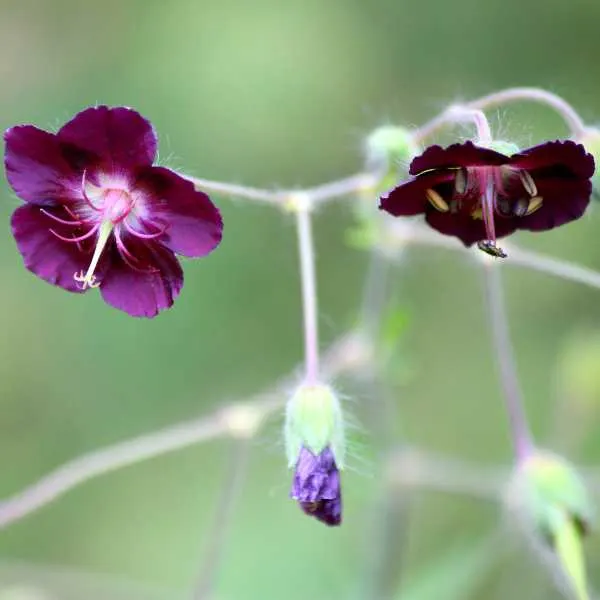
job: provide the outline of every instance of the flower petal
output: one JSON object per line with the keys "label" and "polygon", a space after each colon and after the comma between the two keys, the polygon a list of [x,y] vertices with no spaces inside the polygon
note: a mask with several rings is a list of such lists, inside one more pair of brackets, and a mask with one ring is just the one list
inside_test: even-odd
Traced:
{"label": "flower petal", "polygon": [[63,199],[73,197],[74,182],[77,177],[63,154],[61,146],[56,136],[30,125],[14,126],[7,130],[4,135],[6,146],[4,159],[6,174],[9,183],[17,195],[25,201],[40,205],[52,205]]}
{"label": "flower petal", "polygon": [[151,165],[156,157],[158,140],[151,123],[134,110],[126,107],[115,107],[100,106],[87,109],[79,113],[59,130],[57,137],[62,142],[94,156],[106,166],[116,170],[123,170]]}
{"label": "flower petal", "polygon": [[395,216],[411,216],[424,213],[429,203],[426,194],[426,190],[434,187],[454,179],[456,173],[451,170],[436,170],[436,171],[425,173],[400,184],[400,185],[381,198],[379,208]]}
{"label": "flower petal", "polygon": [[174,252],[187,257],[199,257],[204,256],[214,250],[221,241],[223,225],[220,212],[205,193],[195,190],[194,185],[171,170],[161,167],[152,167],[143,171],[136,182],[136,188],[143,191],[149,222],[166,225],[166,232],[160,239],[161,243]]}
{"label": "flower petal", "polygon": [[[50,227],[65,237],[69,237],[75,233],[71,227],[59,224],[43,213],[38,206],[31,205],[23,205],[14,211],[11,221],[12,230],[19,251],[23,257],[26,268],[44,280],[71,292],[80,293],[84,291],[74,278],[75,274],[87,268],[89,261],[89,254],[83,251],[79,244],[61,241],[50,232]],[[60,207],[53,207],[48,210],[54,213],[60,218],[67,220],[68,216]]]}
{"label": "flower petal", "polygon": [[[426,218],[427,223],[434,229],[443,234],[457,237],[467,247],[479,241],[485,240],[488,238],[483,220],[473,218],[469,215],[461,213],[443,213],[432,209],[427,211]],[[514,218],[496,218],[494,222],[496,237],[499,238],[506,236],[514,232],[518,227],[521,222]]]}
{"label": "flower petal", "polygon": [[438,145],[430,146],[419,156],[413,159],[408,172],[412,175],[416,175],[432,169],[451,168],[477,166],[497,166],[505,164],[509,162],[509,157],[490,149],[477,146],[468,140],[467,142],[454,144],[444,148]]}
{"label": "flower petal", "polygon": [[571,140],[547,142],[533,147],[512,156],[509,163],[515,167],[527,170],[533,177],[542,176],[589,179],[593,175],[595,167],[594,160],[591,154],[587,153],[584,146]]}
{"label": "flower petal", "polygon": [[518,219],[518,228],[534,231],[540,231],[552,229],[570,222],[579,218],[583,215],[590,201],[592,190],[592,183],[586,179],[547,178],[536,179],[537,194],[543,198],[543,204],[539,209],[530,215]]}
{"label": "flower petal", "polygon": [[110,249],[110,265],[100,283],[100,288],[103,299],[110,305],[136,317],[154,317],[161,311],[172,306],[183,285],[183,272],[177,259],[171,251],[154,242],[142,241],[128,236],[126,245],[129,252],[136,258],[135,269],[124,261],[113,244]]}

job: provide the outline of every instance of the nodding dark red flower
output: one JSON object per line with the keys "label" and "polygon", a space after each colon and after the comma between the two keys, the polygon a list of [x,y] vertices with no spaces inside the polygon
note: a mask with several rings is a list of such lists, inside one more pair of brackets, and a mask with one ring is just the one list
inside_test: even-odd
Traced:
{"label": "nodding dark red flower", "polygon": [[157,137],[151,123],[130,108],[98,106],[79,113],[55,134],[28,125],[16,126],[5,131],[5,168],[8,181],[15,192],[26,203],[13,211],[12,231],[26,267],[41,279],[72,292],[84,292],[97,286],[107,303],[133,316],[152,317],[172,305],[183,285],[183,273],[176,254],[188,257],[201,257],[215,249],[222,237],[222,221],[219,212],[207,195],[195,189],[192,183],[169,169],[153,165],[157,152]]}
{"label": "nodding dark red flower", "polygon": [[519,229],[535,231],[549,230],[581,217],[589,203],[592,190],[591,178],[595,167],[593,158],[582,145],[571,141],[552,141],[509,155],[468,142],[447,147],[433,146],[412,161],[409,172],[414,177],[398,186],[381,199],[380,208],[395,216],[410,216],[424,213],[429,225],[443,234],[457,236],[467,247],[478,241],[481,249],[502,257],[503,251],[496,246],[496,239],[510,234]]}
{"label": "nodding dark red flower", "polygon": [[302,446],[298,459],[295,470],[292,488],[290,496],[297,501],[305,513],[330,526],[341,525],[341,497],[340,474],[333,453],[328,446],[320,454],[316,455]]}

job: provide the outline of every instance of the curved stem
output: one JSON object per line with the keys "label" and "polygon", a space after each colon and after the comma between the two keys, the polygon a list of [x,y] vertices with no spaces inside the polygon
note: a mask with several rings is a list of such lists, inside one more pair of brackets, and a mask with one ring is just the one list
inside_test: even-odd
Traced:
{"label": "curved stem", "polygon": [[531,101],[547,105],[561,115],[571,131],[574,137],[578,137],[587,131],[586,125],[575,109],[561,97],[553,93],[542,89],[530,87],[516,87],[489,94],[473,101],[467,103],[465,106],[469,108],[484,110],[510,102],[519,101]]}
{"label": "curved stem", "polygon": [[517,374],[513,351],[509,337],[509,331],[500,276],[498,266],[491,262],[484,265],[485,295],[492,333],[494,350],[502,385],[513,443],[516,457],[521,460],[527,457],[533,449],[533,442],[526,416]]}
{"label": "curved stem", "polygon": [[542,89],[529,87],[516,87],[495,92],[466,103],[453,105],[417,129],[414,133],[414,140],[418,143],[423,141],[443,128],[455,122],[457,115],[469,111],[484,111],[510,102],[521,101],[530,101],[544,104],[559,113],[569,128],[573,137],[579,138],[586,133],[588,129],[583,120],[574,108],[560,96]]}
{"label": "curved stem", "polygon": [[319,381],[319,347],[317,301],[314,244],[312,230],[312,217],[308,206],[298,206],[295,212],[298,243],[302,297],[304,332],[305,362],[305,383],[312,386]]}

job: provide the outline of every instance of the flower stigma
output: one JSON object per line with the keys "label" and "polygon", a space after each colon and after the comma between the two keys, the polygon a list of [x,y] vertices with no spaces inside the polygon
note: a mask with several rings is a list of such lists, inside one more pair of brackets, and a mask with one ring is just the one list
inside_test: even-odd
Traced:
{"label": "flower stigma", "polygon": [[74,280],[81,284],[82,289],[93,288],[99,287],[100,283],[97,279],[95,272],[100,258],[112,231],[113,231],[114,225],[112,221],[106,219],[99,227],[97,240],[93,255],[89,266],[86,272],[81,271],[74,273]]}

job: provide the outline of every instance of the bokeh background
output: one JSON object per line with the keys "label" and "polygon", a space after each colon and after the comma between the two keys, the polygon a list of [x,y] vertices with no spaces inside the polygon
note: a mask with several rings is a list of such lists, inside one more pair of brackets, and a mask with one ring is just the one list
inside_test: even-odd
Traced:
{"label": "bokeh background", "polygon": [[[592,121],[600,115],[600,80],[595,72],[600,54],[600,4],[592,0],[425,0],[253,0],[102,0],[0,0],[0,128],[27,122],[55,128],[81,109],[96,103],[132,106],[152,120],[161,138],[161,162],[199,177],[258,186],[308,186],[360,171],[364,136],[381,123],[419,125],[450,103],[512,85],[540,85],[563,95]],[[23,268],[7,224],[18,201],[2,181],[0,256],[0,495],[10,495],[67,460],[104,445],[207,413],[225,402],[249,396],[295,368],[303,355],[293,221],[269,208],[216,197],[226,223],[224,244],[210,259],[185,263],[186,285],[174,308],[153,321],[135,320],[104,305],[98,293],[75,297],[41,282]],[[225,440],[203,444],[99,478],[0,533],[0,598],[8,600],[75,598],[185,598],[199,574],[231,447]],[[337,385],[350,398],[347,407],[360,424],[344,480],[345,524],[333,531],[302,515],[287,495],[290,481],[276,424],[252,442],[247,476],[231,524],[223,562],[216,575],[218,599],[370,599],[367,585],[380,551],[374,525],[381,480],[377,460],[378,437],[366,408],[378,400],[346,379]],[[410,318],[396,368],[403,380],[390,376],[386,392],[396,407],[398,440],[486,465],[511,464],[511,449],[486,326],[478,271],[458,254],[420,248],[395,272],[398,306]],[[570,457],[592,467],[600,457],[593,393],[588,399],[585,437],[568,403],[575,400],[561,368],[566,347],[600,332],[600,294],[581,286],[515,268],[505,270],[512,332],[528,409],[537,437],[559,448],[568,437]],[[432,493],[415,496],[404,527],[397,574],[410,580],[424,600],[448,597],[457,573],[467,570],[501,520],[498,508],[472,499]],[[323,210],[316,223],[322,345],[327,345],[356,321],[368,256],[345,245],[345,232],[352,222],[347,200]],[[473,569],[478,580],[457,598],[555,598],[558,594],[527,548],[516,539],[506,558]],[[600,269],[599,214],[593,212],[561,231],[516,237],[519,244]],[[558,117],[541,106],[521,105],[492,114],[494,129],[524,145],[567,132]],[[592,578],[599,586],[600,549],[592,537],[588,547]]]}

